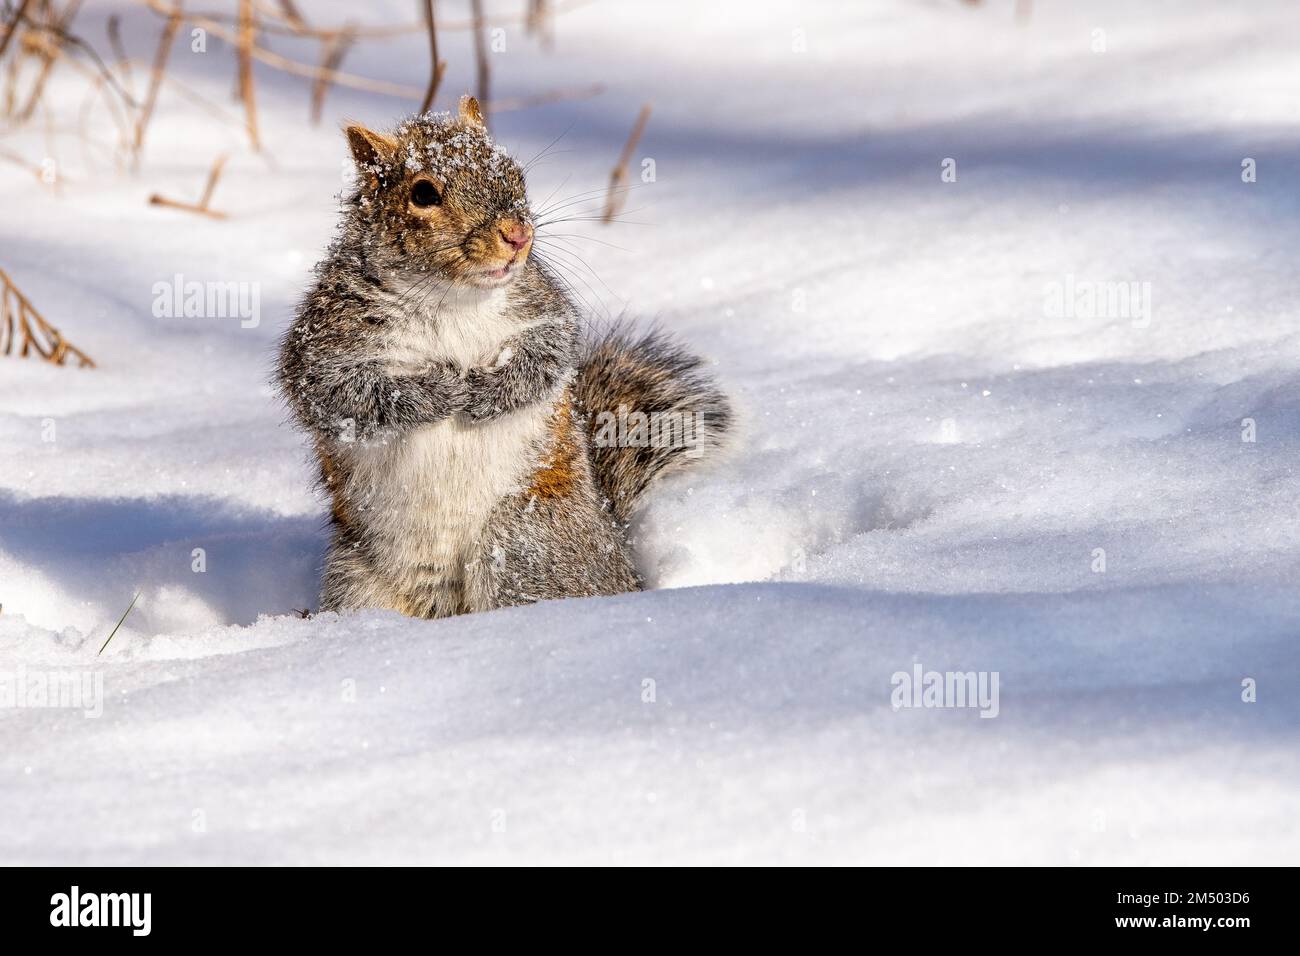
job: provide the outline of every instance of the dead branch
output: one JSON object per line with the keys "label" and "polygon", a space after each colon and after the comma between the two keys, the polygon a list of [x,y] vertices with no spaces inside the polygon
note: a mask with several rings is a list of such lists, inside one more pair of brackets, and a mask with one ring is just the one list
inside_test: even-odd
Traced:
{"label": "dead branch", "polygon": [[[46,65],[20,118],[23,122],[29,118],[39,99],[54,59],[61,55],[63,47],[72,47],[82,52],[90,62],[94,69],[121,100],[126,107],[133,109],[137,106],[131,91],[119,83],[117,77],[90,43],[70,31],[68,27],[82,0],[74,0],[58,20],[47,23],[40,23],[30,19],[24,20],[30,31],[24,38],[25,45],[30,41],[32,50],[46,59]],[[77,67],[77,61],[69,56],[67,62]],[[110,19],[110,41],[113,35],[113,21]]]}
{"label": "dead branch", "polygon": [[651,105],[647,102],[642,107],[629,137],[617,163],[612,172],[602,219],[608,224],[616,214],[623,197],[624,190],[620,189],[627,176],[627,168],[633,153],[644,131],[651,112]]}
{"label": "dead branch", "polygon": [[300,29],[307,26],[305,19],[297,9],[296,4],[291,0],[278,0],[279,6],[286,21],[292,25]]}
{"label": "dead branch", "polygon": [[94,368],[95,364],[84,352],[67,342],[56,328],[48,323],[17,288],[7,274],[0,268],[0,340],[4,341],[3,355],[12,355],[19,336],[18,355],[27,358],[32,351],[54,364],[63,365],[69,356],[77,359],[80,367]]}
{"label": "dead branch", "polygon": [[165,73],[168,60],[175,36],[182,22],[181,0],[176,0],[161,34],[159,44],[155,54],[149,87],[144,104],[137,119],[133,149],[134,156],[133,163],[138,166],[146,129],[149,123]]}
{"label": "dead branch", "polygon": [[5,90],[3,103],[1,111],[6,116],[12,116],[16,105],[16,99],[18,80],[22,57],[16,52],[15,55],[9,57],[5,68]]}
{"label": "dead branch", "polygon": [[196,203],[189,203],[170,199],[159,194],[150,195],[149,204],[187,211],[223,220],[227,218],[227,214],[210,208],[210,201],[228,157],[223,154],[216,159],[212,167],[200,200]]}
{"label": "dead branch", "polygon": [[107,24],[107,29],[110,45],[117,60],[116,67],[121,74],[124,85],[129,95],[134,96],[134,85],[130,67],[130,60],[122,43],[120,17],[115,14],[109,17]]}
{"label": "dead branch", "polygon": [[52,3],[47,8],[47,22],[43,24],[26,21],[30,27],[41,32],[40,42],[33,42],[30,47],[43,60],[25,106],[18,114],[18,122],[25,122],[30,119],[44,91],[45,86],[56,62],[62,56],[62,47],[67,38],[66,28],[79,9],[82,0],[71,0],[61,14],[56,12]]}
{"label": "dead branch", "polygon": [[540,37],[543,48],[549,52],[553,47],[554,41],[553,22],[554,12],[549,9],[549,0],[529,0],[525,23],[525,30],[527,35]]}
{"label": "dead branch", "polygon": [[439,86],[446,67],[445,61],[441,61],[438,56],[437,35],[433,0],[425,0],[424,4],[425,20],[429,36],[431,55],[430,82],[420,109],[421,114],[426,113],[431,109]]}
{"label": "dead branch", "polygon": [[252,66],[252,51],[255,39],[256,24],[252,0],[240,0],[239,9],[239,37],[238,41],[239,79],[239,88],[245,109],[247,129],[252,147],[255,152],[260,150],[255,100],[254,77]]}
{"label": "dead branch", "polygon": [[322,59],[319,71],[312,85],[311,121],[314,126],[319,124],[323,111],[324,100],[329,87],[332,75],[336,72],[353,41],[353,37],[346,32],[322,41]]}
{"label": "dead branch", "polygon": [[0,58],[4,55],[12,38],[17,32],[19,24],[24,21],[27,10],[30,4],[31,0],[22,0],[13,19],[8,26],[3,37],[0,37]]}
{"label": "dead branch", "polygon": [[215,161],[210,173],[202,195],[199,204],[202,208],[207,209],[211,198],[225,163],[227,159],[227,155],[222,155]]}

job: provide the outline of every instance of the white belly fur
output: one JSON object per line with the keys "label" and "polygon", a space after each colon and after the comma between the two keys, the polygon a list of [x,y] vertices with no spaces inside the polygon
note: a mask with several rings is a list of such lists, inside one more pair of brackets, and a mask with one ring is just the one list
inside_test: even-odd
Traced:
{"label": "white belly fur", "polygon": [[[502,498],[520,491],[538,463],[535,450],[549,423],[551,403],[542,402],[473,426],[452,419],[420,427],[385,441],[354,445],[346,452],[351,461],[350,502],[363,511],[363,520],[381,540],[380,552],[392,557],[394,567],[382,569],[400,579],[410,574],[427,580],[431,575],[455,583],[462,579],[488,514]],[[497,363],[504,340],[528,326],[511,319],[503,310],[504,297],[500,290],[442,302],[436,314],[411,315],[388,334],[383,357],[395,372],[409,372],[448,357],[464,367]]]}

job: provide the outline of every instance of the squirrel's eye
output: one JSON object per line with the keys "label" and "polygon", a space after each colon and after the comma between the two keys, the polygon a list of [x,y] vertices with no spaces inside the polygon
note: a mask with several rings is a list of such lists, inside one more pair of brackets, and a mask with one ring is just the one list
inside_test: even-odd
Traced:
{"label": "squirrel's eye", "polygon": [[411,202],[418,207],[431,207],[441,203],[441,195],[433,183],[427,180],[418,180],[411,189]]}

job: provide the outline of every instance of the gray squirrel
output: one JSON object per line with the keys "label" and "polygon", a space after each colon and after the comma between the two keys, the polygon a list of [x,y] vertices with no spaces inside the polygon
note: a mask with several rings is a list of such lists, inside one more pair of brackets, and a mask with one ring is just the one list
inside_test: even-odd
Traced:
{"label": "gray squirrel", "polygon": [[324,569],[320,610],[383,608],[429,619],[556,598],[620,593],[642,589],[626,532],[635,507],[652,480],[686,466],[723,444],[734,420],[729,402],[704,370],[704,362],[658,331],[637,335],[618,327],[584,335],[578,311],[557,277],[531,254],[535,223],[520,166],[488,136],[476,100],[464,96],[457,115],[426,114],[407,119],[389,136],[352,124],[345,131],[358,172],[357,189],[345,198],[341,227],[281,344],[277,381],[295,420],[310,436],[331,507],[332,538]]}

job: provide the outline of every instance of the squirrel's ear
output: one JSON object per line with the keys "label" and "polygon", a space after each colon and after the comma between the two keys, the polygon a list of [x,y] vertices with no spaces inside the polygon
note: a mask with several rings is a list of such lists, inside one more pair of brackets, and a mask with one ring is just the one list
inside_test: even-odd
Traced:
{"label": "squirrel's ear", "polygon": [[478,101],[473,95],[463,95],[459,101],[459,118],[462,122],[482,128],[486,126]]}
{"label": "squirrel's ear", "polygon": [[398,144],[391,139],[357,124],[346,126],[346,134],[353,157],[358,166],[369,171],[369,167],[382,164],[391,159],[396,152]]}

